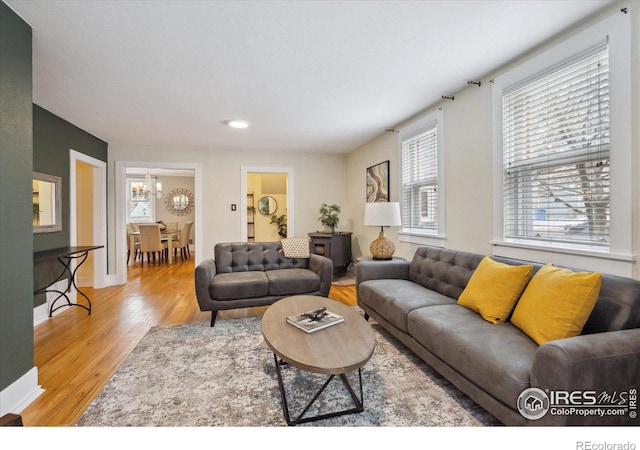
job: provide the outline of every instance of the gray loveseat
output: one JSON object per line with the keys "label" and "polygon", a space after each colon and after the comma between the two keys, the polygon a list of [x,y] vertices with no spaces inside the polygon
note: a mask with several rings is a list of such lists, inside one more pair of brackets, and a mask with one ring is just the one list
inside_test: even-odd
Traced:
{"label": "gray loveseat", "polygon": [[222,310],[269,305],[284,297],[302,294],[328,296],[332,280],[333,264],[330,259],[311,253],[309,258],[285,258],[280,242],[245,242],[241,243],[221,243],[214,246],[214,259],[206,259],[195,268],[195,287],[197,300],[201,311],[211,311],[211,328],[215,323],[217,311]]}
{"label": "gray loveseat", "polygon": [[[640,419],[633,417],[633,398],[640,386],[640,281],[603,274],[598,300],[580,336],[554,340],[539,345],[508,321],[498,325],[487,322],[477,313],[456,303],[483,256],[431,247],[419,247],[412,261],[360,262],[356,267],[357,302],[368,317],[373,318],[437,371],[505,425],[640,425]],[[518,397],[526,388],[538,388],[546,392],[576,392],[573,404],[580,403],[587,407],[594,402],[594,394],[600,404],[621,406],[616,411],[626,409],[623,415],[580,415],[567,409],[563,410],[566,414],[550,414],[551,407],[540,420],[531,420],[520,414],[517,405]],[[513,265],[532,264],[535,273],[542,265],[506,258],[492,258],[497,261]]]}

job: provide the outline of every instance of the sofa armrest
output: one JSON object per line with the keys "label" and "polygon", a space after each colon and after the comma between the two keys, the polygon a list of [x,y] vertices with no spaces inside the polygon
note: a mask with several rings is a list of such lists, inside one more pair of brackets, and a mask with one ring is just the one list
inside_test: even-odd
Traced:
{"label": "sofa armrest", "polygon": [[[543,388],[572,390],[577,389],[603,389],[612,383],[618,384],[620,388],[628,389],[637,383],[640,372],[640,329],[624,330],[584,335],[571,338],[556,340],[548,342],[539,347],[535,355],[532,371],[532,385]],[[615,373],[615,377],[610,376]]]}
{"label": "sofa armrest", "polygon": [[212,311],[211,302],[211,298],[209,288],[212,281],[216,273],[215,259],[205,259],[195,268],[195,288],[197,300],[201,311]]}
{"label": "sofa armrest", "polygon": [[[535,354],[531,377],[531,386],[550,391],[595,391],[597,395],[604,392],[612,397],[627,392],[631,389],[638,389],[640,369],[640,329],[623,330],[585,335],[570,338],[551,341],[540,346]],[[597,424],[605,424],[600,417],[600,422],[595,418]],[[555,418],[559,420],[566,420],[566,418]]]}
{"label": "sofa armrest", "polygon": [[368,280],[387,279],[409,279],[410,261],[401,261],[393,260],[391,261],[366,261],[358,262],[355,269],[356,277],[356,296],[359,297],[358,291],[360,283]]}
{"label": "sofa armrest", "polygon": [[363,282],[368,280],[385,279],[409,279],[409,275],[410,261],[363,261],[356,264],[356,286]]}
{"label": "sofa armrest", "polygon": [[321,280],[320,291],[321,296],[328,297],[333,279],[333,261],[330,259],[320,255],[314,254],[310,254],[309,263],[309,269],[319,275]]}

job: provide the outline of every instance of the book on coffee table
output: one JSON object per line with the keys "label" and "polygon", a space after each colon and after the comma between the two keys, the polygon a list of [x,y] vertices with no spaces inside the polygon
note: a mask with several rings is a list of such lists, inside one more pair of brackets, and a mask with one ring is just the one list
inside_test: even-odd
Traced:
{"label": "book on coffee table", "polygon": [[307,333],[312,333],[340,323],[344,321],[344,317],[322,308],[315,310],[306,312],[299,315],[287,317],[285,321]]}

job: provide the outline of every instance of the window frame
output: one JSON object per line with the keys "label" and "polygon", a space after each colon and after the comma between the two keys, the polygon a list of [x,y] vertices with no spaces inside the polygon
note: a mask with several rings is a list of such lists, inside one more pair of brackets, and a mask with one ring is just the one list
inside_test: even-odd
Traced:
{"label": "window frame", "polygon": [[[561,42],[536,53],[530,58],[512,67],[492,80],[493,137],[494,157],[493,169],[494,183],[494,225],[492,245],[494,255],[537,261],[554,262],[588,270],[598,270],[630,276],[635,258],[632,254],[632,160],[631,137],[631,64],[630,46],[631,38],[630,20],[628,15],[616,12],[592,25],[583,28]],[[503,96],[510,88],[549,70],[602,43],[607,38],[609,47],[610,143],[610,240],[608,249],[563,243],[526,242],[504,238],[503,143],[503,113],[502,108]]]}
{"label": "window frame", "polygon": [[132,183],[144,185],[146,180],[143,178],[130,177],[126,179],[126,214],[126,219],[127,223],[156,223],[156,205],[155,196],[151,195],[148,201],[151,210],[150,214],[150,218],[147,220],[140,220],[136,218],[135,222],[131,217],[130,214],[131,209],[130,206],[133,201],[141,201],[132,199]]}
{"label": "window frame", "polygon": [[398,177],[400,181],[400,202],[403,218],[405,214],[404,195],[404,182],[403,175],[404,169],[402,165],[402,143],[407,140],[416,137],[432,128],[435,122],[437,136],[436,152],[437,163],[436,176],[437,196],[438,200],[436,226],[435,230],[407,227],[404,221],[401,229],[398,233],[399,239],[402,242],[424,245],[444,246],[445,237],[445,215],[444,150],[444,115],[442,109],[438,109],[405,126],[399,130],[397,143],[398,151],[399,168]]}
{"label": "window frame", "polygon": [[[539,242],[545,245],[566,244],[608,250],[609,244],[609,89],[608,42],[604,38],[600,45],[528,80],[503,91],[503,146],[504,232],[505,240],[529,243]],[[589,213],[593,216],[594,233],[566,233],[589,220]],[[579,191],[586,183],[595,190],[593,198],[587,197]],[[607,203],[593,203],[603,193]],[[594,126],[599,130],[599,134],[593,136]],[[606,206],[606,215],[598,214]],[[579,173],[578,166],[582,166],[583,174]],[[596,94],[598,103],[592,102]],[[536,218],[542,212],[545,217]]]}

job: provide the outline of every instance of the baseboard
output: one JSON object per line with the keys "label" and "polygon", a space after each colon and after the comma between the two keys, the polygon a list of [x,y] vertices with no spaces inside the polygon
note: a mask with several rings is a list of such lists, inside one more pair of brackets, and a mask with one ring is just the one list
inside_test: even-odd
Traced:
{"label": "baseboard", "polygon": [[45,391],[38,383],[38,367],[34,367],[16,381],[0,392],[0,416],[10,413],[18,414]]}
{"label": "baseboard", "polygon": [[120,281],[119,277],[115,274],[107,274],[105,278],[105,287],[120,285],[126,283]]}

